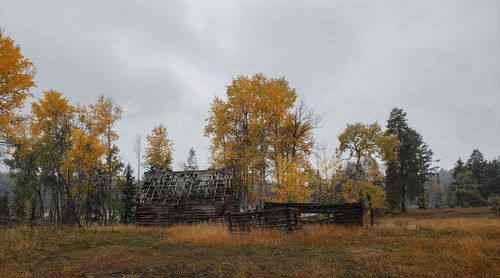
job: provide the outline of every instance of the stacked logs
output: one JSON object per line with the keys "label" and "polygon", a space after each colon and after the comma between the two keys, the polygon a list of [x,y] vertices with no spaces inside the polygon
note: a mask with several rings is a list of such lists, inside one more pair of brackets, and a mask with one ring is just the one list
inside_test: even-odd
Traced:
{"label": "stacked logs", "polygon": [[301,213],[319,213],[328,215],[333,214],[333,223],[341,225],[363,225],[363,212],[362,203],[327,204],[296,203],[280,203],[264,202],[264,209],[269,209],[284,208],[289,207],[297,209]]}
{"label": "stacked logs", "polygon": [[222,222],[226,213],[236,211],[236,202],[231,199],[224,202],[220,201],[206,200],[192,200],[188,202],[179,204],[172,203],[162,204],[138,204],[136,208],[136,220],[139,225],[153,225],[170,226],[179,223],[189,223],[189,224],[205,222]]}
{"label": "stacked logs", "polygon": [[277,209],[261,210],[246,212],[232,212],[227,214],[228,227],[231,232],[236,231],[248,231],[257,228],[280,229],[290,233],[296,230],[300,229],[300,220],[299,210],[292,208],[275,208]]}

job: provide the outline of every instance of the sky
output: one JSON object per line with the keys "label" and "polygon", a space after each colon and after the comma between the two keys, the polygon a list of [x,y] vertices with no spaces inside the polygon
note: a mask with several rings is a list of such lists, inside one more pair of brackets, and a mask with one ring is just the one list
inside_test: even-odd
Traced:
{"label": "sky", "polygon": [[436,165],[450,169],[459,157],[465,160],[476,147],[490,160],[500,155],[500,1],[475,0],[425,1],[386,0],[382,1],[162,1],[0,1],[0,27],[21,46],[21,52],[37,66],[35,97],[41,97],[44,90],[52,89],[60,91],[74,104],[92,104],[102,94],[112,97],[124,110],[123,117],[117,126],[122,159],[136,165],[133,140],[140,135],[145,146],[145,137],[156,124],[163,123],[167,128],[168,136],[174,143],[174,168],[187,157],[190,148],[194,146],[201,169],[208,167],[210,141],[203,133],[210,103],[215,96],[224,97],[226,88],[235,76],[262,73],[269,77],[285,77],[300,96],[323,119],[315,132],[316,141],[334,148],[338,145],[337,137],[349,123],[378,121],[384,127],[392,107],[402,108],[407,114],[409,125],[420,133],[433,151]]}

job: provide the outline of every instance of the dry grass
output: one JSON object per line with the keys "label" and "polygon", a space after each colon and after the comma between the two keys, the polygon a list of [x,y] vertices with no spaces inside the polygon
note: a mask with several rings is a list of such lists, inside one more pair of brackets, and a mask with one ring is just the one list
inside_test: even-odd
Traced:
{"label": "dry grass", "polygon": [[382,219],[375,227],[307,226],[292,235],[275,230],[257,230],[247,233],[230,233],[225,225],[181,225],[167,228],[126,226],[90,227],[79,229],[35,229],[27,227],[0,230],[0,276],[24,277],[83,276],[87,274],[101,276],[155,277],[173,275],[179,276],[224,277],[307,277],[357,276],[362,277],[498,277],[500,273],[500,219],[492,216],[487,208],[475,209],[414,211],[404,215],[396,215]]}

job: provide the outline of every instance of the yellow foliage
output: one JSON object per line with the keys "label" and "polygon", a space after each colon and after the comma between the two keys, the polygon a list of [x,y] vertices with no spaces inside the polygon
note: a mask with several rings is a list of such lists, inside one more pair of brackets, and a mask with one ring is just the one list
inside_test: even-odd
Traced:
{"label": "yellow foliage", "polygon": [[380,125],[378,123],[368,124],[357,123],[353,124],[348,124],[346,128],[338,137],[340,144],[339,149],[340,153],[349,152],[349,158],[356,158],[356,163],[360,163],[363,158],[371,158],[374,156],[378,156],[384,161],[392,161],[397,158],[397,154],[394,150],[402,144],[399,141],[396,137],[385,135],[381,129]]}
{"label": "yellow foliage", "polygon": [[338,136],[340,145],[338,150],[340,154],[348,153],[348,160],[355,159],[349,166],[353,167],[351,173],[346,173],[346,181],[342,185],[341,196],[350,201],[357,201],[362,200],[367,201],[370,209],[385,207],[385,194],[382,188],[376,184],[381,182],[383,178],[380,172],[376,157],[380,158],[383,161],[392,161],[397,158],[397,154],[394,150],[402,144],[398,141],[396,137],[385,135],[378,123],[368,124],[357,123],[355,124],[348,124],[343,133]]}
{"label": "yellow foliage", "polygon": [[34,80],[35,70],[34,65],[26,58],[21,54],[19,45],[15,45],[14,41],[10,38],[5,36],[0,28],[0,118],[0,138],[11,142],[15,140],[16,124],[22,119],[17,113],[20,109],[24,107],[24,101],[31,95],[30,88],[35,86]]}
{"label": "yellow foliage", "polygon": [[72,143],[72,147],[67,151],[65,164],[63,165],[63,169],[68,170],[76,171],[77,169],[86,173],[91,173],[95,170],[97,165],[99,164],[104,153],[105,148],[99,138],[94,134],[87,133],[83,130],[77,127],[73,127],[69,136],[68,137]]}
{"label": "yellow foliage", "polygon": [[382,187],[375,185],[370,181],[364,179],[360,181],[356,181],[352,179],[347,179],[347,181],[342,184],[342,197],[346,200],[350,202],[357,202],[361,199],[365,199],[368,195],[371,199],[373,209],[374,208],[383,208],[387,207],[385,199],[385,194]]}
{"label": "yellow foliage", "polygon": [[272,190],[274,194],[271,198],[272,201],[283,202],[305,202],[310,194],[310,192],[307,186],[308,174],[306,169],[301,168],[298,161],[279,155],[276,160],[277,165],[273,174],[275,181],[275,186]]}
{"label": "yellow foliage", "polygon": [[44,91],[44,98],[39,98],[37,102],[32,102],[32,114],[34,118],[31,127],[32,134],[46,144],[56,144],[65,138],[61,138],[61,131],[69,132],[72,125],[71,120],[73,120],[75,108],[69,104],[68,100],[60,92],[53,90]]}
{"label": "yellow foliage", "polygon": [[145,151],[145,162],[146,166],[153,170],[161,171],[171,169],[172,158],[173,152],[173,143],[167,137],[167,132],[165,127],[161,124],[154,127],[151,134],[147,136],[148,146]]}
{"label": "yellow foliage", "polygon": [[211,104],[210,112],[205,129],[205,136],[211,137],[211,157],[212,167],[221,168],[235,168],[236,180],[235,185],[247,205],[255,201],[257,197],[263,197],[263,187],[270,173],[275,170],[271,162],[276,165],[277,156],[285,156],[297,161],[301,167],[307,164],[307,155],[313,143],[312,136],[312,130],[313,126],[306,122],[302,114],[297,114],[292,112],[297,96],[295,91],[284,78],[268,78],[260,73],[251,77],[241,76],[235,77],[226,90],[227,100],[216,97]]}
{"label": "yellow foliage", "polygon": [[115,105],[110,97],[106,97],[102,95],[98,98],[97,103],[93,105],[89,105],[91,115],[87,116],[89,120],[93,123],[93,127],[97,133],[101,134],[106,145],[106,151],[108,156],[111,150],[113,142],[118,139],[118,135],[114,129],[115,126],[118,120],[120,120],[122,116],[122,109],[119,105]]}

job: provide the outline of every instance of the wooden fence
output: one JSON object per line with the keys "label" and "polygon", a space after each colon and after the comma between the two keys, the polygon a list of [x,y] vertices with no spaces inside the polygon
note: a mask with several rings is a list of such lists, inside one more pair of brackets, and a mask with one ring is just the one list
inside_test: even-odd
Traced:
{"label": "wooden fence", "polygon": [[322,204],[300,203],[282,203],[264,202],[264,210],[274,209],[279,208],[293,208],[299,211],[300,214],[305,213],[314,213],[327,214],[329,219],[331,214],[333,215],[332,219],[334,224],[347,225],[363,225],[363,209],[361,203],[329,204]]}
{"label": "wooden fence", "polygon": [[228,227],[231,232],[236,231],[248,231],[255,228],[281,229],[290,233],[296,230],[300,229],[300,217],[299,212],[297,209],[285,207],[287,208],[276,208],[265,210],[260,210],[248,212],[231,212],[227,214]]}

